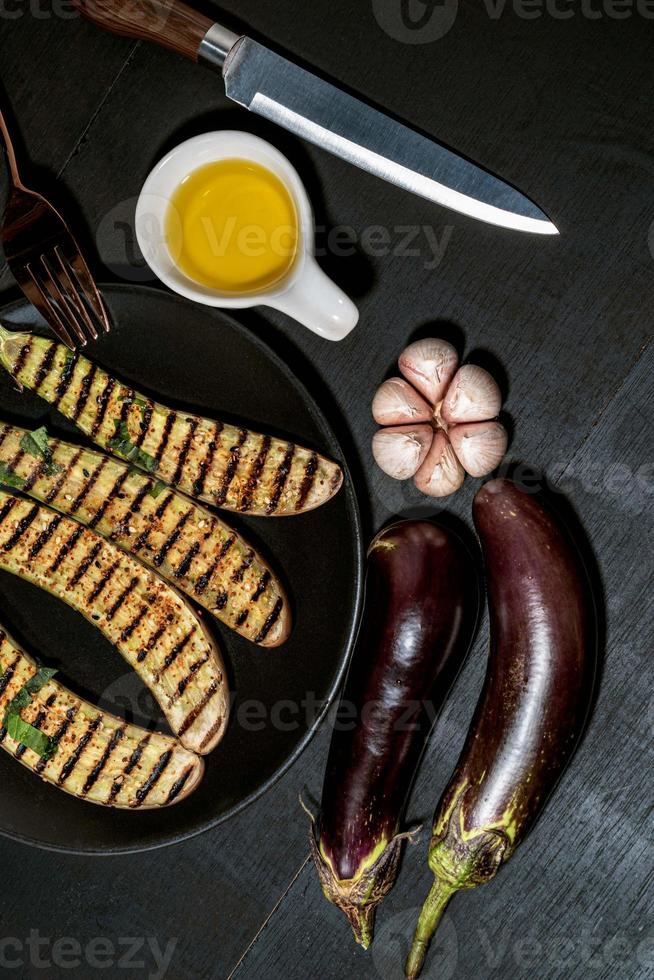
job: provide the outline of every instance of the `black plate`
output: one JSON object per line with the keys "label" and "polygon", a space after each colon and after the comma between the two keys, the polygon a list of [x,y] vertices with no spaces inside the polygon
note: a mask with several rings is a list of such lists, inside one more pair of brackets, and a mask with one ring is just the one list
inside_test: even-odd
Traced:
{"label": "black plate", "polygon": [[[263,793],[300,754],[335,694],[351,649],[360,602],[362,559],[361,534],[356,500],[347,471],[345,486],[335,499],[312,513],[288,518],[239,520],[224,512],[225,519],[240,527],[284,575],[294,608],[295,626],[288,643],[275,650],[262,650],[216,623],[235,698],[230,726],[222,743],[207,760],[207,773],[199,789],[181,804],[159,812],[128,813],[79,801],[48,785],[0,750],[0,833],[41,846],[76,852],[118,853],[146,849],[182,840],[217,825]],[[90,352],[98,362],[166,403],[181,405],[212,417],[235,418],[279,435],[288,435],[344,463],[340,447],[325,418],[300,382],[268,347],[222,312],[194,306],[166,293],[141,287],[107,286],[104,291],[116,328]],[[139,723],[167,729],[148,691],[96,629],[58,600],[6,573],[0,573],[0,621],[32,652],[60,669],[63,681],[91,701]],[[32,393],[19,394],[6,374],[0,370],[0,419],[34,426],[46,422],[57,435],[83,441],[74,428]],[[22,301],[0,311],[4,324],[41,329],[37,313]]]}

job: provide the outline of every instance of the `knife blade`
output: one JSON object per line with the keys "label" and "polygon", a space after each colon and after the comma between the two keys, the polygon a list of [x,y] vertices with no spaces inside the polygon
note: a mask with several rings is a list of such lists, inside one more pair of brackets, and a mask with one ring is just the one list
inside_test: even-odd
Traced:
{"label": "knife blade", "polygon": [[151,40],[222,73],[227,96],[237,103],[364,170],[431,201],[481,221],[519,231],[548,235],[558,235],[558,229],[534,202],[506,182],[453,151],[336,87],[250,38],[237,34],[210,20],[178,0],[72,0],[87,18],[115,33]]}

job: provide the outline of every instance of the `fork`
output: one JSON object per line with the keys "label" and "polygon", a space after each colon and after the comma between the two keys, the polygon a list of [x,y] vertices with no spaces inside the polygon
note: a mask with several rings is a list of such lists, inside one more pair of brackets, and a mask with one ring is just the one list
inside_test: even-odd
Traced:
{"label": "fork", "polygon": [[8,267],[29,301],[33,304],[61,341],[73,351],[86,345],[89,339],[97,340],[100,332],[109,333],[110,322],[105,305],[76,241],[59,212],[40,194],[26,187],[20,178],[15,151],[5,118],[0,109],[0,131],[4,140],[12,184],[0,229],[0,235]]}

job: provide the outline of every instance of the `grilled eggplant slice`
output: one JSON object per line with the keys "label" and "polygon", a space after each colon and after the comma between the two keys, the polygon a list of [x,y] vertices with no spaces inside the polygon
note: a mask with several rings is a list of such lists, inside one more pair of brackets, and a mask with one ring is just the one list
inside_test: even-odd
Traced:
{"label": "grilled eggplant slice", "polygon": [[30,451],[30,434],[16,426],[0,426],[0,465],[5,478],[31,496],[76,519],[142,561],[249,640],[266,647],[276,647],[287,639],[291,626],[290,607],[281,584],[265,562],[246,541],[211,512],[118,459],[54,439],[46,439]]}
{"label": "grilled eggplant slice", "polygon": [[13,573],[57,596],[96,625],[140,676],[160,705],[172,729],[186,748],[204,754],[214,748],[224,733],[228,715],[229,694],[223,664],[213,640],[188,603],[177,592],[130,556],[82,525],[27,500],[0,491],[0,569]]}
{"label": "grilled eggplant slice", "polygon": [[[49,679],[20,711],[21,719],[48,738],[50,752],[42,754],[11,737],[5,727],[0,727],[0,744],[4,750],[45,781],[80,799],[107,806],[126,809],[150,809],[168,806],[181,801],[197,787],[203,776],[204,762],[200,757],[184,748],[176,739],[158,732],[150,732],[103,712],[75,695],[54,679]],[[11,703],[38,673],[37,665],[0,626],[0,726]]]}
{"label": "grilled eggplant slice", "polygon": [[309,449],[260,433],[170,409],[123,384],[85,358],[48,339],[25,333],[14,333],[0,327],[0,362],[19,384],[34,390],[74,423],[98,445],[131,462],[196,499],[227,510],[262,516],[286,516],[311,510],[327,502],[341,487],[343,476],[339,466]]}

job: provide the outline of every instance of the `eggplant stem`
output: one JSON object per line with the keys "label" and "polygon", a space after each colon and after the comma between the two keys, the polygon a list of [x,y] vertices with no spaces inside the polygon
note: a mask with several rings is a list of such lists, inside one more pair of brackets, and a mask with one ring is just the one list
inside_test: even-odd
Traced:
{"label": "eggplant stem", "polygon": [[407,980],[416,980],[422,969],[430,941],[450,900],[457,890],[439,878],[436,878],[423,905],[415,932],[410,952],[405,965],[405,973]]}

